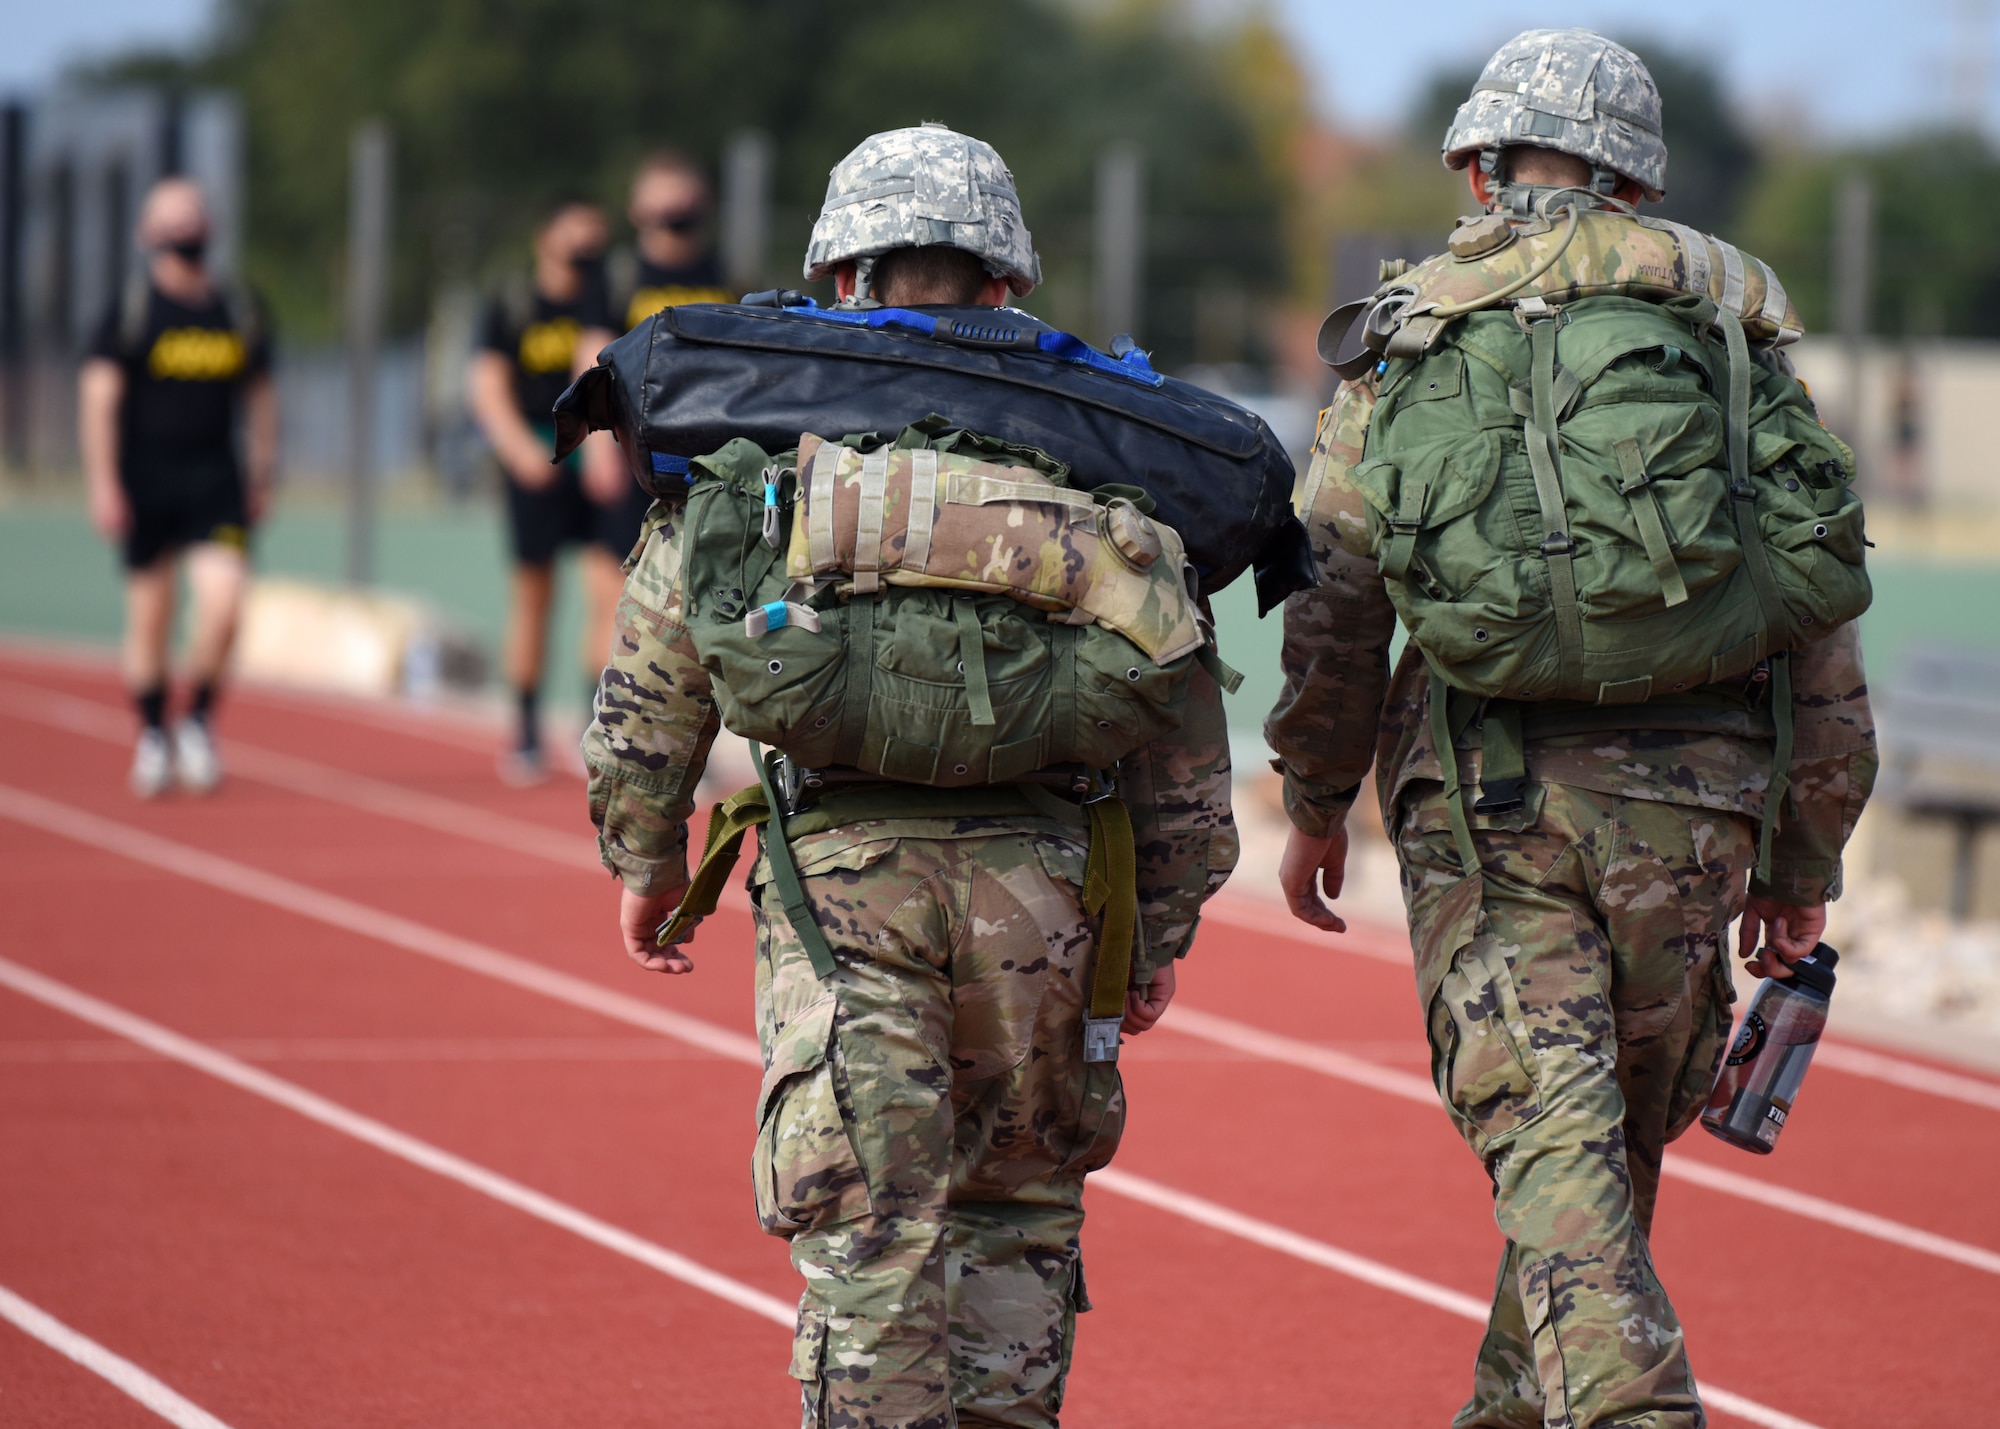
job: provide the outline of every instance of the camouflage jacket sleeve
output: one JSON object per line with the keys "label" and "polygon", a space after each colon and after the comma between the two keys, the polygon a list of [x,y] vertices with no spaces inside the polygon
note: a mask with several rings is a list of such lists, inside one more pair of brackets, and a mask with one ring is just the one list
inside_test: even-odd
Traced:
{"label": "camouflage jacket sleeve", "polygon": [[1311,458],[1293,502],[1308,531],[1321,584],[1288,597],[1283,613],[1283,690],[1264,727],[1284,780],[1284,807],[1295,827],[1322,837],[1340,824],[1367,774],[1376,746],[1396,617],[1368,544],[1366,509],[1349,476],[1360,459],[1375,399],[1375,389],[1365,381],[1344,383],[1322,419]]}
{"label": "camouflage jacket sleeve", "polygon": [[1178,733],[1147,746],[1120,762],[1120,787],[1132,819],[1135,840],[1141,937],[1133,955],[1133,982],[1150,983],[1157,968],[1188,952],[1201,906],[1228,879],[1238,857],[1238,839],[1230,804],[1231,763],[1222,691],[1204,669],[1192,674],[1183,724]]}
{"label": "camouflage jacket sleeve", "polygon": [[1797,905],[1813,905],[1839,897],[1841,881],[1841,853],[1872,790],[1879,762],[1857,626],[1851,623],[1816,644],[1793,654],[1795,740],[1790,769],[1790,789],[1773,843],[1770,883],[1754,882],[1751,891]]}
{"label": "camouflage jacket sleeve", "polygon": [[595,719],[583,738],[583,754],[589,769],[589,807],[598,832],[600,859],[635,893],[650,893],[677,887],[687,879],[687,824],[698,783],[719,724],[708,672],[701,666],[683,620],[680,503],[656,502],[650,511],[617,608],[612,653],[600,681]]}

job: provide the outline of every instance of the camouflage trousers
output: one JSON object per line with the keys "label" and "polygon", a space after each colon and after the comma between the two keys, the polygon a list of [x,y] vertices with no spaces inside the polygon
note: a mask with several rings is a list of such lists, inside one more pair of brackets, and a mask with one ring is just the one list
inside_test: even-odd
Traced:
{"label": "camouflage trousers", "polygon": [[1416,783],[1403,793],[1395,829],[1436,1083],[1448,1113],[1492,1177],[1496,1220],[1506,1240],[1470,1400],[1453,1422],[1460,1427],[1579,1429],[1607,1425],[1694,1429],[1705,1423],[1677,1317],[1652,1263],[1648,1239],[1666,1144],[1694,1123],[1717,1074],[1730,1027],[1727,929],[1740,912],[1755,854],[1754,823],[1742,816],[1549,784],[1530,785],[1527,810],[1499,824],[1480,818],[1473,829],[1483,872],[1462,877],[1440,784]]}
{"label": "camouflage trousers", "polygon": [[765,1063],[753,1168],[759,1217],[767,1232],[790,1239],[792,1262],[805,1279],[790,1373],[803,1382],[803,1424],[831,1429],[946,1429],[950,1426],[1055,1426],[1079,1312],[1088,1308],[1079,1250],[1084,1174],[1109,1162],[1123,1128],[1123,1094],[1114,1065],[1084,1066],[1081,1027],[1095,942],[1079,903],[1085,849],[1048,833],[1007,832],[967,838],[875,838],[854,827],[796,841],[806,891],[839,964],[831,981],[819,980],[769,884],[757,889],[759,1030]]}

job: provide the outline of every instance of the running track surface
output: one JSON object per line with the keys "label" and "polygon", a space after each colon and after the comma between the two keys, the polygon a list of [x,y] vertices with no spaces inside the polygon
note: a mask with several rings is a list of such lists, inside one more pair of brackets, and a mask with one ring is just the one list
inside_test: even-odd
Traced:
{"label": "running track surface", "polygon": [[[748,918],[739,895],[701,931],[694,977],[669,981],[629,966],[614,935],[615,887],[594,863],[576,779],[517,793],[496,786],[487,736],[418,716],[246,691],[231,700],[221,731],[238,773],[217,797],[137,805],[124,791],[126,720],[109,671],[0,648],[0,1424],[46,1426],[776,1426],[797,1423],[782,1311],[798,1290],[781,1243],[756,1231],[747,1176],[755,1092]],[[1444,1426],[1463,1397],[1497,1249],[1483,1174],[1422,1090],[1428,1068],[1404,948],[1395,929],[1324,939],[1239,896],[1206,922],[1174,1011],[1204,1014],[1127,1043],[1123,1064],[1133,1114],[1113,1175],[1092,1183],[1084,1245],[1094,1312],[1082,1319],[1066,1423],[1082,1426]],[[1718,1424],[1868,1426],[1996,1423],[1991,1360],[2000,1337],[2000,1082],[1948,1067],[1854,1056],[1819,1066],[1776,1156],[1757,1160],[1692,1132],[1664,1192],[1654,1246]]]}

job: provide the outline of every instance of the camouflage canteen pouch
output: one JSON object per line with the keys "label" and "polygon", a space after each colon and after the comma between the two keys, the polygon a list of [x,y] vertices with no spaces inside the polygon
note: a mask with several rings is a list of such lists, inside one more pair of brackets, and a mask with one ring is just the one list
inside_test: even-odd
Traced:
{"label": "camouflage canteen pouch", "polygon": [[745,439],[693,463],[685,573],[690,635],[714,685],[723,725],[810,768],[845,767],[904,782],[941,787],[1003,784],[1056,764],[1108,770],[1127,753],[1179,727],[1187,678],[1207,637],[1184,577],[1179,538],[1129,501],[1069,489],[1065,467],[1035,449],[997,442],[931,422],[907,429],[895,440],[802,438],[799,451],[772,457]]}
{"label": "camouflage canteen pouch", "polygon": [[1451,687],[1502,699],[1638,703],[1753,671],[1769,655],[1807,645],[1864,611],[1871,600],[1852,452],[1820,424],[1806,390],[1772,353],[1800,327],[1771,270],[1714,239],[1615,213],[1586,213],[1563,251],[1553,235],[1493,238],[1496,248],[1431,259],[1384,291],[1395,311],[1369,318],[1381,348],[1379,398],[1353,479],[1368,504],[1370,539],[1400,617],[1439,675]]}

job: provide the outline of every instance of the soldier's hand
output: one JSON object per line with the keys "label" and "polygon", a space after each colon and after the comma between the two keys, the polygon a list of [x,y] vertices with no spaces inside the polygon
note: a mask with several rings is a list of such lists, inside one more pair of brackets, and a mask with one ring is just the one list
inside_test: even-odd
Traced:
{"label": "soldier's hand", "polygon": [[1176,963],[1169,961],[1157,969],[1150,984],[1128,990],[1125,1014],[1121,1026],[1122,1033],[1135,1036],[1153,1028],[1164,1014],[1174,994]]}
{"label": "soldier's hand", "polygon": [[671,974],[689,973],[695,968],[692,957],[680,946],[659,947],[655,940],[659,927],[678,905],[685,890],[684,886],[650,894],[636,894],[628,888],[621,893],[619,922],[621,934],[627,954],[644,969]]}
{"label": "soldier's hand", "polygon": [[1346,931],[1346,924],[1327,904],[1337,899],[1343,886],[1345,861],[1350,843],[1344,824],[1330,836],[1322,839],[1292,828],[1280,865],[1279,878],[1287,906],[1295,917],[1323,930],[1338,933]]}
{"label": "soldier's hand", "polygon": [[[1746,900],[1739,942],[1739,956],[1746,958],[1746,969],[1757,977],[1790,978],[1789,964],[1811,954],[1823,935],[1827,922],[1825,905],[1802,906],[1783,903],[1773,898],[1753,895]],[[1760,948],[1760,939],[1768,941]]]}

